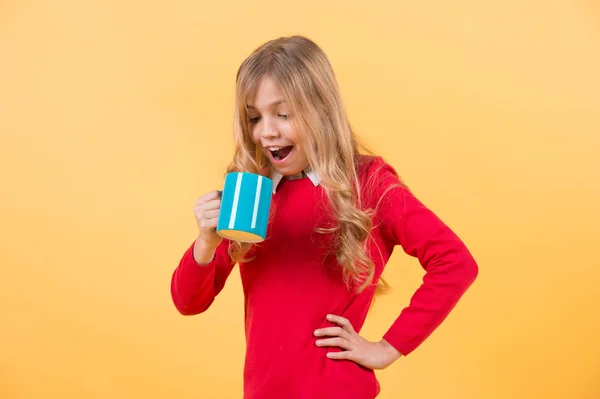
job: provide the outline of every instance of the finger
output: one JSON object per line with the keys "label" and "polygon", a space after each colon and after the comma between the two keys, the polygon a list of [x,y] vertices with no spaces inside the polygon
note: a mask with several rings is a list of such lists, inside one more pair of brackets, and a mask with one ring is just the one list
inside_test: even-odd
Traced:
{"label": "finger", "polygon": [[220,209],[221,205],[221,201],[220,199],[216,199],[207,202],[202,205],[201,208],[206,211],[214,210],[216,209]]}
{"label": "finger", "polygon": [[216,219],[212,219],[210,220],[201,222],[200,227],[204,229],[210,229],[213,231],[215,231],[218,225],[218,220]]}
{"label": "finger", "polygon": [[215,190],[212,191],[200,197],[197,201],[198,203],[203,202],[201,203],[206,202],[217,199],[220,199],[221,195],[221,191]]}
{"label": "finger", "polygon": [[328,352],[327,355],[328,358],[336,360],[354,360],[354,351],[341,351],[339,352]]}
{"label": "finger", "polygon": [[198,199],[194,206],[194,211],[197,212],[201,212],[205,210],[219,209],[221,205],[221,200],[219,199],[215,199],[207,201],[206,201],[202,199]]}
{"label": "finger", "polygon": [[331,322],[335,323],[339,325],[347,331],[351,333],[355,332],[349,320],[343,317],[331,314],[327,315],[327,320]]}
{"label": "finger", "polygon": [[318,340],[316,341],[316,345],[322,347],[337,347],[345,350],[349,350],[353,349],[352,344],[347,340],[340,337],[334,337],[336,338],[331,338]]}
{"label": "finger", "polygon": [[209,220],[218,219],[220,212],[219,208],[215,210],[211,210],[204,212],[204,219]]}
{"label": "finger", "polygon": [[347,331],[340,327],[329,327],[325,328],[319,329],[314,332],[315,336],[339,336],[348,340],[350,340],[351,336]]}

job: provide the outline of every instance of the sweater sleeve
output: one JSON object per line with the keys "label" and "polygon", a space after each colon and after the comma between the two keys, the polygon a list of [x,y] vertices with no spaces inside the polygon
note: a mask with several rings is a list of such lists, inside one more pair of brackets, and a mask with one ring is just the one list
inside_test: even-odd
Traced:
{"label": "sweater sleeve", "polygon": [[206,311],[223,288],[227,279],[231,272],[235,263],[228,254],[229,241],[224,238],[217,248],[212,262],[206,265],[199,265],[195,260],[193,254],[194,244],[191,245],[184,254],[179,263],[172,276],[171,283],[171,293],[172,299],[177,310],[184,315],[195,315]]}
{"label": "sweater sleeve", "polygon": [[391,166],[385,164],[380,170],[379,181],[384,187],[377,215],[381,224],[383,239],[390,245],[400,245],[406,254],[417,258],[425,273],[422,283],[412,296],[409,305],[401,311],[400,315],[385,334],[383,338],[405,356],[413,351],[434,332],[437,327],[443,322],[478,275],[478,266],[464,243],[447,225],[422,203],[402,184]]}

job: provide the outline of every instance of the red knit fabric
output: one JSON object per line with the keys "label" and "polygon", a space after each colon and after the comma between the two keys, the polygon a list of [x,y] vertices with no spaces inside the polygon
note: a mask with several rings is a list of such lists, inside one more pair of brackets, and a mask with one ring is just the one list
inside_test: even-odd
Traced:
{"label": "red knit fabric", "polygon": [[[362,328],[376,287],[371,286],[358,294],[349,291],[343,281],[340,267],[331,251],[332,237],[314,231],[315,226],[332,226],[332,216],[322,188],[305,178],[297,180],[282,180],[272,201],[272,216],[266,240],[252,250],[253,260],[239,265],[245,298],[245,321],[247,348],[244,371],[244,399],[295,398],[320,398],[371,399],[378,395],[380,389],[374,372],[349,361],[332,360],[326,357],[326,352],[340,349],[316,347],[313,333],[315,329],[333,325],[324,319],[329,312],[347,318],[358,333]],[[414,294],[408,306],[403,309],[399,306],[399,315],[383,337],[401,353],[406,356],[416,349],[444,320],[477,276],[478,267],[467,248],[455,233],[401,184],[394,169],[379,157],[363,157],[359,171],[364,203],[367,207],[376,208],[368,251],[376,269],[375,282],[379,278],[395,246],[399,246],[408,254],[417,258],[426,272],[422,284]],[[229,241],[223,240],[210,265],[198,266],[193,257],[193,243],[184,254],[172,277],[171,290],[175,306],[184,316],[205,312],[222,289],[234,266],[227,252]]]}

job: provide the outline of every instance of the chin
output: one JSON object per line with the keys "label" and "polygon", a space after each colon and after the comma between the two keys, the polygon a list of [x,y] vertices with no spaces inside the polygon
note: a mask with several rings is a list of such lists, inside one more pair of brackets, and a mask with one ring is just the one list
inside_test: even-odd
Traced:
{"label": "chin", "polygon": [[278,172],[285,176],[294,176],[299,174],[305,169],[295,168],[275,168]]}

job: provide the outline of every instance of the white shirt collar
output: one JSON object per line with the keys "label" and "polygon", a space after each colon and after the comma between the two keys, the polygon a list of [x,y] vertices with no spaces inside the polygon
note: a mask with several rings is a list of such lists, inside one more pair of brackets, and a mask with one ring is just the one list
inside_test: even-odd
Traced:
{"label": "white shirt collar", "polygon": [[[308,166],[303,172],[311,181],[316,188],[320,184],[321,180],[319,175]],[[274,170],[271,175],[271,179],[273,183],[273,194],[275,194],[279,184],[283,180],[284,176],[279,171]]]}

